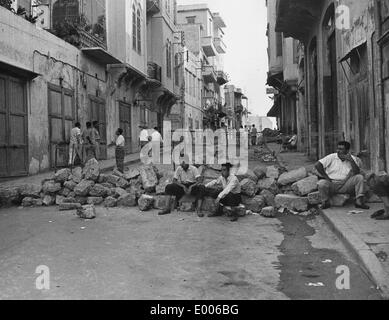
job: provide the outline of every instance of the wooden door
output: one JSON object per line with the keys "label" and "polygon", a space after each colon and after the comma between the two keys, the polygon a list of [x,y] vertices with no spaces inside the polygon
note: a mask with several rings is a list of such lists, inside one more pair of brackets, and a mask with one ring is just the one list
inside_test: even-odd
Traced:
{"label": "wooden door", "polygon": [[26,85],[26,81],[4,74],[0,73],[0,177],[5,177],[22,176],[28,174],[28,133],[27,110]]}
{"label": "wooden door", "polygon": [[127,104],[123,102],[119,102],[120,125],[124,132],[123,135],[125,139],[126,143],[126,154],[129,154],[133,152],[132,143],[132,125],[131,127],[132,120],[131,109],[131,105]]}
{"label": "wooden door", "polygon": [[68,147],[70,140],[70,136],[75,120],[74,91],[50,84],[48,87],[48,97],[49,119],[50,153],[50,157],[51,167],[65,167],[68,165],[69,151]]}
{"label": "wooden door", "polygon": [[89,96],[90,102],[90,110],[91,122],[98,121],[99,125],[99,132],[101,140],[100,141],[100,145],[99,160],[103,160],[107,159],[107,136],[106,109],[106,105],[105,100],[94,96]]}

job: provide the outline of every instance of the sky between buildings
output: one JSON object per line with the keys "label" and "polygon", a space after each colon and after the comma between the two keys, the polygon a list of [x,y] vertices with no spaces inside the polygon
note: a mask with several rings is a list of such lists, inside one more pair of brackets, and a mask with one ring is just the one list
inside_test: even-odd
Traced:
{"label": "sky between buildings", "polygon": [[268,41],[266,36],[267,20],[267,12],[264,0],[177,0],[179,5],[203,3],[206,3],[212,12],[220,12],[227,26],[224,41],[227,46],[227,52],[225,55],[225,71],[230,75],[231,83],[238,87],[242,88],[249,99],[250,111],[254,115],[265,116],[272,106],[272,102],[266,94],[265,83],[266,85],[268,67],[267,46]]}

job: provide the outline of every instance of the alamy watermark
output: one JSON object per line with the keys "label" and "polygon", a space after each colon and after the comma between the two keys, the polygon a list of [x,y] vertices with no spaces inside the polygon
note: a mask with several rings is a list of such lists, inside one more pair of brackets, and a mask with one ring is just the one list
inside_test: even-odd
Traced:
{"label": "alamy watermark", "polygon": [[189,157],[190,164],[207,165],[221,164],[229,162],[234,166],[235,172],[245,174],[248,169],[249,154],[248,149],[248,132],[244,130],[219,129],[215,131],[210,129],[200,130],[192,130],[178,129],[172,133],[171,121],[165,121],[163,127],[163,141],[151,141],[143,147],[140,153],[140,158],[143,164],[163,164],[168,165],[174,163],[180,165],[180,156],[185,155]]}
{"label": "alamy watermark", "polygon": [[35,285],[36,289],[39,290],[50,290],[50,270],[48,266],[44,265],[41,265],[36,268],[35,273],[40,275],[36,278]]}

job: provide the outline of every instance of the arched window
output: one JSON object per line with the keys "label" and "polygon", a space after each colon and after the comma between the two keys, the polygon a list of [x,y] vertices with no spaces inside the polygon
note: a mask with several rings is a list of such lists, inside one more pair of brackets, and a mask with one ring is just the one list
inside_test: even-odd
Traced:
{"label": "arched window", "polygon": [[139,8],[137,11],[137,51],[140,55],[142,51],[141,31],[141,13]]}
{"label": "arched window", "polygon": [[133,50],[137,51],[137,22],[136,9],[135,5],[133,5],[132,12],[132,38]]}

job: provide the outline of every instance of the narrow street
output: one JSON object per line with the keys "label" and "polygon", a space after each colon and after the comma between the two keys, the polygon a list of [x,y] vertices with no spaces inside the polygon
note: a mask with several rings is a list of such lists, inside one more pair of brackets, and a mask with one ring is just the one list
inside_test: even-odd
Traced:
{"label": "narrow street", "polygon": [[[157,216],[157,211],[141,212],[137,209],[106,209],[98,206],[96,219],[89,221],[79,219],[73,212],[62,213],[53,208],[0,209],[0,299],[200,299],[204,300],[225,299],[230,300],[255,299],[380,299],[380,294],[366,275],[354,261],[340,241],[329,229],[320,216],[307,217],[288,215],[281,215],[274,219],[267,219],[257,215],[243,217],[236,223],[231,223],[226,217],[216,218],[198,218],[195,214],[177,212],[163,217]],[[336,268],[343,265],[349,267],[351,275],[351,290],[337,290],[336,285]],[[43,265],[50,269],[50,290],[36,290],[36,268]],[[250,167],[255,166],[258,162],[251,162]]]}

